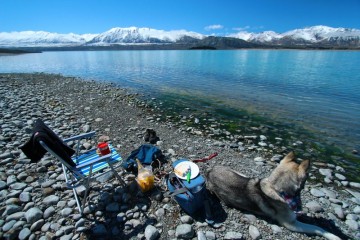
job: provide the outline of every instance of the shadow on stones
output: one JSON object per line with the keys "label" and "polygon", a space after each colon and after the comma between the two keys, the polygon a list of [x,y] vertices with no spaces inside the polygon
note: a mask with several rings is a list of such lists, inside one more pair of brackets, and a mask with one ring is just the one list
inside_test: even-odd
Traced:
{"label": "shadow on stones", "polygon": [[206,212],[206,208],[205,207],[198,211],[194,214],[190,214],[191,217],[195,220],[199,222],[206,222],[206,220],[212,220],[215,224],[214,226],[210,225],[208,225],[212,227],[217,226],[216,228],[220,227],[221,224],[224,223],[227,218],[227,214],[223,208],[221,204],[219,199],[215,196],[217,195],[211,194],[207,189],[207,197],[210,211]]}
{"label": "shadow on stones", "polygon": [[310,217],[309,217],[305,215],[301,215],[297,217],[297,221],[298,220],[301,222],[318,226],[331,233],[332,233],[342,239],[350,239],[352,238],[348,236],[342,232],[340,228],[338,228],[332,220],[326,219],[322,217],[316,217],[318,218]]}
{"label": "shadow on stones", "polygon": [[[139,233],[143,233],[147,225],[155,225],[158,221],[153,217],[149,216],[147,210],[141,208],[146,205],[146,209],[150,208],[153,201],[151,198],[152,191],[143,195],[137,185],[135,181],[123,189],[124,193],[129,197],[126,201],[126,203],[122,203],[123,199],[119,199],[120,210],[112,212],[106,211],[107,207],[112,202],[116,202],[116,198],[111,190],[106,191],[102,191],[94,197],[88,200],[88,205],[92,212],[83,216],[91,225],[84,233],[83,239],[93,239],[100,240],[105,239],[130,239],[136,237]],[[119,220],[118,218],[119,212],[123,212],[127,219]],[[138,218],[128,217],[128,214],[135,214],[135,212],[140,215]],[[133,209],[137,206],[138,207],[136,211]],[[97,213],[102,212],[102,215]]]}

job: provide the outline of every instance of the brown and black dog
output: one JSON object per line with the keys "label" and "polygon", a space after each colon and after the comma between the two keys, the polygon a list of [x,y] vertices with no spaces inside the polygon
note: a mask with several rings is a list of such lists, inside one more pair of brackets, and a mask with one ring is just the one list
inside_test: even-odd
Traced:
{"label": "brown and black dog", "polygon": [[307,172],[310,164],[309,160],[305,160],[298,164],[295,161],[295,154],[292,152],[286,156],[274,170],[269,177],[263,179],[253,178],[248,178],[228,167],[220,166],[216,166],[206,172],[206,185],[210,192],[216,194],[219,199],[229,206],[251,212],[258,215],[269,217],[275,220],[281,225],[292,231],[318,235],[333,240],[340,240],[340,238],[329,232],[317,226],[303,223],[298,221],[294,212],[289,206],[282,196],[299,197],[301,191],[304,187],[308,175]]}

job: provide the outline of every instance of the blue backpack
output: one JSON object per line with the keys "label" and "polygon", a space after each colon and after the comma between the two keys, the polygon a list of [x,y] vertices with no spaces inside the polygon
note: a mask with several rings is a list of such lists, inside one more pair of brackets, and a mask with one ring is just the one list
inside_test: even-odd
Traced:
{"label": "blue backpack", "polygon": [[[167,181],[167,185],[170,192],[170,196],[174,197],[174,198],[184,211],[190,215],[196,212],[200,209],[204,207],[204,202],[206,195],[205,178],[200,174],[189,182],[185,180],[178,178],[174,173],[170,173]],[[176,161],[172,164],[174,169],[178,163],[189,160],[181,159]]]}

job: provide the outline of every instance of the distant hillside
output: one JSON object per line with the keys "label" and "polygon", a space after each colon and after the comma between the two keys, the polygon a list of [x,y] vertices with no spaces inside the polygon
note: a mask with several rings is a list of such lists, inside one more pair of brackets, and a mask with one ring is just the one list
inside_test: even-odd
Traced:
{"label": "distant hillside", "polygon": [[12,49],[0,48],[0,54],[20,54],[31,53],[35,53],[35,51],[31,51],[19,49]]}
{"label": "distant hillside", "polygon": [[312,27],[292,30],[281,34],[271,31],[267,31],[259,33],[238,32],[240,33],[230,35],[230,36],[250,42],[255,43],[264,44],[272,46],[287,47],[305,47],[330,48],[360,48],[360,29],[338,28],[333,28],[325,26],[314,26]]}
{"label": "distant hillside", "polygon": [[129,50],[183,49],[197,49],[201,48],[212,49],[230,49],[253,48],[285,48],[308,49],[360,49],[360,30],[356,29],[340,28],[333,28],[325,26],[314,26],[312,27],[292,30],[281,34],[271,31],[267,31],[259,33],[240,32],[223,37],[217,36],[208,36],[194,32],[183,30],[177,30],[167,31],[148,28],[139,28],[135,27],[123,28],[113,28],[103,33],[97,34],[62,34],[39,31],[10,32],[0,32],[0,47],[6,48],[32,50],[96,50]]}

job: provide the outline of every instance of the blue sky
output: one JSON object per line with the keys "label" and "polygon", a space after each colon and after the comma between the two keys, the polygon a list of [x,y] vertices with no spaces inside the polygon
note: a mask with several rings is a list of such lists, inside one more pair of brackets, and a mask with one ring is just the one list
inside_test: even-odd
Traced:
{"label": "blue sky", "polygon": [[271,30],[281,33],[294,29],[317,25],[324,25],[334,27],[360,28],[360,0],[249,0],[243,1],[237,0],[106,0],[0,0],[0,32],[22,31],[29,30],[39,30],[62,33],[99,33],[104,32],[114,27],[147,27],[165,30],[176,30],[183,29],[200,33],[223,35],[240,31],[257,32]]}

